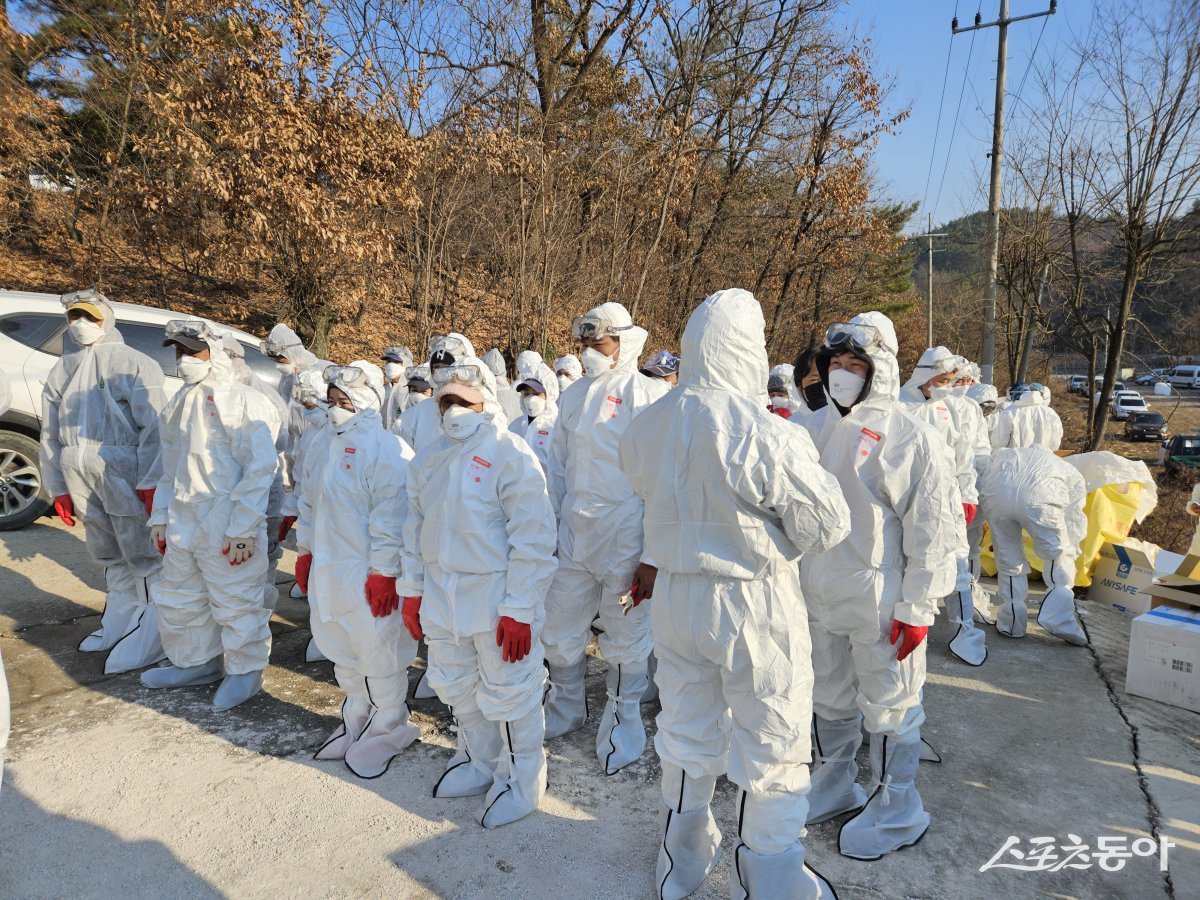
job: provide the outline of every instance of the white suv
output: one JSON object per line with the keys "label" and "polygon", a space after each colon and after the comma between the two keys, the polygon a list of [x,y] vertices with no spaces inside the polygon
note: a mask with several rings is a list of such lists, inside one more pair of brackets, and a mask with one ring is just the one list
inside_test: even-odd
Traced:
{"label": "white suv", "polygon": [[[52,500],[43,489],[39,463],[39,454],[42,390],[50,371],[71,340],[66,331],[66,320],[60,295],[0,290],[0,368],[12,387],[12,406],[0,416],[0,531],[24,527],[49,511]],[[165,324],[186,314],[139,305],[111,302],[117,317],[117,327],[127,344],[153,358],[165,370],[167,395],[172,395],[182,383],[176,376],[174,348],[162,346]],[[271,360],[259,351],[260,340],[247,332],[221,325],[244,345],[247,365],[271,385],[278,384],[279,374]]]}

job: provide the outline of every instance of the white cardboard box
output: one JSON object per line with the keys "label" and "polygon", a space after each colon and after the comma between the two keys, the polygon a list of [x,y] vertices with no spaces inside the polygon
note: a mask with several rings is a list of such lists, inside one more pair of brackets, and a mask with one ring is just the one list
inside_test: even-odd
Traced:
{"label": "white cardboard box", "polygon": [[1162,605],[1138,616],[1132,622],[1125,692],[1200,713],[1200,609],[1180,606]]}
{"label": "white cardboard box", "polygon": [[1155,578],[1155,564],[1142,549],[1132,546],[1104,543],[1091,574],[1092,581],[1088,591],[1088,600],[1102,604],[1132,617],[1147,612],[1151,607],[1151,599],[1147,591]]}

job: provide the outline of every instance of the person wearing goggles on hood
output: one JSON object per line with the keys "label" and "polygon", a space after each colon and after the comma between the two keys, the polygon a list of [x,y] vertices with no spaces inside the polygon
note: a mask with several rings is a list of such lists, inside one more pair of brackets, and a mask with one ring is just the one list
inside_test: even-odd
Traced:
{"label": "person wearing goggles on hood", "polygon": [[[817,749],[807,821],[814,824],[857,809],[838,834],[839,852],[855,859],[874,859],[918,841],[930,824],[914,782],[921,751],[920,726],[924,719],[921,696],[925,675],[925,636],[937,613],[937,602],[954,588],[955,561],[963,515],[944,440],[899,403],[898,347],[892,322],[874,310],[830,327],[816,363],[830,401],[816,442],[822,466],[837,479],[850,510],[850,536],[831,549],[805,554],[800,561],[802,586],[809,613],[814,674],[813,729]],[[862,742],[862,718],[870,735],[871,784],[875,786],[869,797],[857,783],[856,753]]]}
{"label": "person wearing goggles on hood", "polygon": [[758,301],[748,291],[733,289],[710,295],[691,315],[684,334],[679,388],[639,415],[621,438],[620,460],[636,494],[645,500],[645,556],[655,562],[638,568],[643,597],[650,597],[661,704],[655,746],[662,763],[661,791],[664,814],[656,880],[659,897],[681,898],[697,890],[716,862],[722,837],[710,809],[717,778],[724,773],[738,786],[738,833],[730,888],[732,897],[831,897],[832,889],[806,864],[802,836],[808,811],[812,677],[809,630],[796,561],[802,554],[830,549],[849,533],[850,514],[835,478],[821,468],[807,432],[780,421],[765,410],[763,386],[767,376],[765,323]]}
{"label": "person wearing goggles on hood", "polygon": [[982,665],[987,658],[986,635],[974,624],[975,583],[971,574],[967,527],[972,524],[978,512],[979,500],[977,482],[979,469],[986,464],[991,445],[986,436],[986,426],[977,403],[955,395],[953,386],[961,373],[968,371],[969,362],[940,346],[924,351],[907,383],[901,388],[900,398],[910,413],[931,425],[943,438],[953,460],[953,474],[958,486],[964,514],[964,521],[959,550],[956,557],[958,572],[954,593],[945,599],[947,616],[957,629],[948,646],[954,656],[972,666]]}
{"label": "person wearing goggles on hood", "polygon": [[435,370],[435,406],[442,416],[443,434],[425,446],[410,463],[407,475],[408,513],[403,532],[402,616],[412,638],[428,642],[428,681],[457,721],[457,750],[433,789],[434,797],[484,797],[475,819],[489,829],[518,820],[536,809],[546,789],[545,721],[542,706],[545,676],[541,641],[545,596],[555,569],[555,522],[540,464],[528,445],[505,429],[495,398],[493,375],[480,360],[467,356],[448,369]]}
{"label": "person wearing goggles on hood", "polygon": [[71,340],[47,377],[43,391],[40,459],[42,479],[61,521],[72,527],[76,516],[83,522],[88,554],[105,569],[106,599],[98,630],[84,638],[78,649],[87,652],[109,651],[104,672],[114,674],[144,667],[162,659],[154,595],[162,564],[150,542],[148,521],[154,490],[161,473],[159,414],[166,402],[163,372],[154,360],[124,343],[112,308],[103,294],[90,290],[62,296]]}
{"label": "person wearing goggles on hood", "polygon": [[386,391],[381,416],[385,429],[390,430],[403,411],[409,404],[408,372],[413,366],[413,357],[411,351],[406,346],[388,346],[381,356]]}
{"label": "person wearing goggles on hood", "polygon": [[566,355],[555,360],[553,367],[559,386],[560,395],[565,392],[568,386],[582,377],[583,373],[582,365],[577,357],[573,355]]}
{"label": "person wearing goggles on hood", "polygon": [[517,386],[522,414],[510,424],[510,431],[521,437],[534,451],[545,470],[554,427],[558,417],[557,401],[559,396],[558,386],[549,368],[543,364],[539,364]]}
{"label": "person wearing goggles on hood", "polygon": [[506,419],[511,423],[522,417],[520,398],[517,392],[509,383],[507,376],[506,365],[503,355],[498,348],[492,348],[482,358],[495,378],[497,389],[497,399],[504,412]]}
{"label": "person wearing goggles on hood", "polygon": [[145,671],[140,682],[150,688],[182,687],[221,681],[212,701],[216,710],[230,709],[259,693],[270,650],[269,611],[264,604],[267,558],[266,511],[278,464],[276,445],[282,425],[273,406],[256,391],[237,381],[220,337],[206,321],[174,320],[166,324],[164,346],[174,346],[183,387],[168,403],[161,414],[162,474],[154,495],[150,535],[165,559],[156,598],[160,609],[160,635],[170,665]]}
{"label": "person wearing goggles on hood", "polygon": [[[638,360],[648,335],[619,303],[604,303],[573,322],[573,335],[585,345],[581,360],[586,375],[560,398],[558,420],[552,438],[547,470],[551,499],[559,518],[558,570],[546,601],[547,622],[543,636],[551,686],[546,698],[547,737],[557,737],[582,728],[587,714],[584,684],[587,648],[593,619],[600,617],[600,651],[608,663],[607,700],[599,725],[595,752],[606,774],[612,774],[640,757],[647,741],[639,707],[649,684],[648,659],[653,649],[647,605],[626,608],[621,599],[630,594],[642,555],[642,502],[634,493],[618,461],[619,441],[629,424],[642,411],[669,391],[668,384],[639,373]],[[640,599],[635,586],[632,599]]]}
{"label": "person wearing goggles on hood", "polygon": [[433,393],[431,372],[428,363],[412,366],[408,371],[406,383],[407,391],[403,406],[403,410],[396,416],[388,429],[392,433],[400,437],[403,423],[403,414],[413,407],[431,398]]}
{"label": "person wearing goggles on hood", "polygon": [[382,776],[392,759],[421,735],[409,717],[407,667],[416,657],[416,643],[404,628],[397,593],[403,524],[407,511],[405,481],[411,452],[398,437],[383,430],[380,412],[385,395],[383,372],[373,364],[362,360],[326,370],[329,428],[312,465],[312,477],[302,482],[297,530],[297,579],[302,589],[309,590],[312,634],[322,654],[334,663],[334,674],[346,697],[341,709],[342,723],[314,755],[317,760],[341,760],[361,779]]}
{"label": "person wearing goggles on hood", "polygon": [[1042,446],[1052,451],[1060,450],[1063,433],[1061,418],[1048,404],[1049,389],[1039,385],[1030,385],[1013,399],[1011,404],[1001,411],[992,432],[992,444],[994,448]]}
{"label": "person wearing goggles on hood", "polygon": [[1076,468],[1046,448],[1036,445],[1022,448],[1002,448],[993,453],[981,485],[996,559],[999,607],[995,617],[996,631],[1010,638],[1023,638],[1027,629],[1028,563],[1025,556],[1023,530],[1032,539],[1034,550],[1045,563],[1042,575],[1048,588],[1039,607],[1037,622],[1044,630],[1069,643],[1082,646],[1088,643],[1075,609],[1073,590],[1080,545],[1088,530],[1084,508],[1087,492],[1085,479]]}
{"label": "person wearing goggles on hood", "polygon": [[[393,432],[398,433],[415,453],[426,445],[439,437],[442,432],[441,417],[435,404],[415,403],[401,414],[399,429],[393,428]],[[430,353],[429,368],[431,376],[438,371],[449,367],[466,358],[475,358],[475,352],[470,342],[464,335],[452,332],[446,335],[436,334],[431,337],[428,345]]]}
{"label": "person wearing goggles on hood", "polygon": [[641,370],[642,374],[652,378],[661,378],[673,387],[677,384],[679,379],[678,375],[681,358],[667,350],[660,350],[651,355]]}

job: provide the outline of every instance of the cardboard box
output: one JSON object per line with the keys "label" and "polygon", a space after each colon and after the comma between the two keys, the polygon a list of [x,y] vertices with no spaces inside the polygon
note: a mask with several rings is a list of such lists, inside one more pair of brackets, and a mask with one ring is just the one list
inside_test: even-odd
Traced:
{"label": "cardboard box", "polygon": [[1200,609],[1163,605],[1133,619],[1131,630],[1125,692],[1200,713]]}
{"label": "cardboard box", "polygon": [[1155,577],[1155,565],[1144,550],[1139,547],[1104,543],[1092,572],[1092,581],[1088,591],[1088,600],[1102,604],[1132,617],[1147,612],[1151,607],[1151,597],[1146,591],[1151,587]]}
{"label": "cardboard box", "polygon": [[1200,556],[1187,555],[1173,573],[1156,577],[1147,591],[1151,596],[1150,609],[1171,605],[1186,607],[1200,608]]}

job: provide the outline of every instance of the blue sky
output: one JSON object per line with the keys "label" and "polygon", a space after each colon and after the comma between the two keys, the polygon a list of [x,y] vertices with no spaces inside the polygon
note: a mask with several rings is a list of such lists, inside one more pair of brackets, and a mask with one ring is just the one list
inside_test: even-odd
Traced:
{"label": "blue sky", "polygon": [[[985,22],[996,20],[1000,0],[851,0],[840,18],[872,38],[877,75],[893,82],[893,106],[911,105],[911,114],[897,134],[884,138],[877,153],[876,169],[882,193],[891,199],[925,202],[912,223],[924,229],[927,213],[932,212],[935,226],[986,206],[988,168],[994,95],[998,29],[992,28],[951,37],[950,23],[957,10],[960,27],[972,24],[977,9]],[[1015,24],[1009,27],[1006,128],[1020,128],[1021,120],[1036,114],[1037,80],[1031,73],[1019,99],[1014,97],[1036,46],[1037,58],[1043,60],[1071,45],[1074,36],[1086,32],[1093,8],[1090,0],[1060,0],[1056,15]],[[1048,9],[1048,0],[1010,0],[1010,17]],[[944,78],[946,86],[927,200],[926,188]],[[959,126],[950,139],[957,109]]]}

